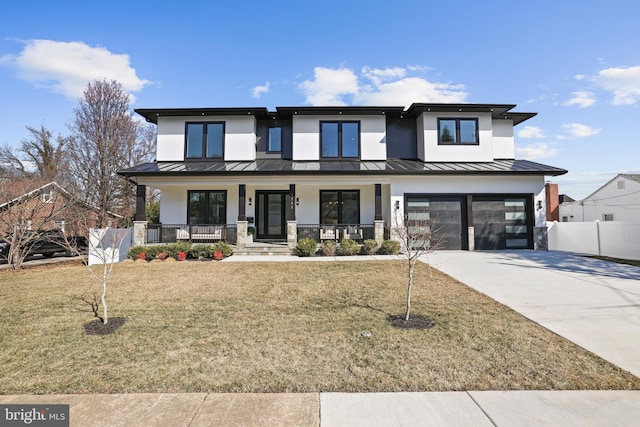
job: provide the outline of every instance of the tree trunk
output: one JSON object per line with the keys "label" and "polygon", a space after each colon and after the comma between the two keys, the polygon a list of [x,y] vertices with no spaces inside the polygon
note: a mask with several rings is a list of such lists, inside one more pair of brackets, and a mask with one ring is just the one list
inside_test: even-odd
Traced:
{"label": "tree trunk", "polygon": [[414,262],[416,261],[410,260],[409,265],[409,275],[408,280],[407,295],[406,312],[405,317],[405,321],[408,321],[410,316],[412,285],[413,278]]}
{"label": "tree trunk", "polygon": [[108,277],[107,270],[106,265],[107,267],[106,261],[104,265],[103,281],[102,285],[103,289],[102,288],[101,302],[103,306],[103,323],[106,325],[108,322],[108,315],[106,299],[107,287],[107,283]]}

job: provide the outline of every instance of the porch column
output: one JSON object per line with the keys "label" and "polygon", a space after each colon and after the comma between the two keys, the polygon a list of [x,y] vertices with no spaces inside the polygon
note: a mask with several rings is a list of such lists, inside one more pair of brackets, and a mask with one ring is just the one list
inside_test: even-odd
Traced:
{"label": "porch column", "polygon": [[246,197],[246,185],[242,184],[239,184],[238,210],[238,221],[246,221],[246,205],[245,201]]}
{"label": "porch column", "polygon": [[381,184],[375,184],[375,215],[374,220],[383,220],[382,211],[382,195]]}
{"label": "porch column", "polygon": [[296,208],[296,197],[295,184],[289,184],[289,197],[290,201],[289,206],[287,210],[287,245],[289,249],[293,250],[297,245],[297,231]]}
{"label": "porch column", "polygon": [[473,208],[472,210],[473,196],[471,195],[467,195],[466,198],[467,223],[468,233],[468,251],[475,251],[475,231],[473,219]]}
{"label": "porch column", "polygon": [[133,230],[133,246],[144,246],[146,242],[147,221],[134,221],[133,224],[134,225]]}
{"label": "porch column", "polygon": [[136,210],[135,217],[134,221],[146,221],[146,214],[145,210],[146,204],[146,185],[137,185],[136,190]]}
{"label": "porch column", "polygon": [[296,221],[296,197],[295,184],[290,184],[289,187],[289,193],[290,203],[287,212],[287,221]]}

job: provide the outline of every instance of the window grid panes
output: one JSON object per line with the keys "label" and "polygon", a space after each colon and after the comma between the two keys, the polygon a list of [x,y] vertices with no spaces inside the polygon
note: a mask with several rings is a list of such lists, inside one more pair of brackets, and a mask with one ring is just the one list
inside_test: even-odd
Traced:
{"label": "window grid panes", "polygon": [[354,190],[340,191],[322,190],[320,193],[320,220],[321,224],[359,224],[360,220],[359,197],[359,190]]}
{"label": "window grid panes", "polygon": [[213,122],[211,123],[186,123],[186,159],[222,159],[224,155],[224,122]]}
{"label": "window grid panes", "polygon": [[221,225],[226,223],[226,191],[212,191],[204,190],[202,191],[189,191],[188,198],[188,223],[194,225],[200,224],[215,225]]}
{"label": "window grid panes", "polygon": [[448,119],[438,119],[438,144],[443,145],[454,145],[458,144],[469,145],[475,145],[479,144],[478,135],[478,119]]}
{"label": "window grid panes", "polygon": [[337,159],[344,158],[359,158],[360,154],[360,122],[320,122],[321,154],[321,158],[333,158]]}

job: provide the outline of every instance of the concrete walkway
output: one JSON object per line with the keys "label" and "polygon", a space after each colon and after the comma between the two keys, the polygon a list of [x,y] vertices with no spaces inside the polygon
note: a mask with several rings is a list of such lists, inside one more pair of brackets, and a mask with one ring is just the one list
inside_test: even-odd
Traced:
{"label": "concrete walkway", "polygon": [[[640,420],[640,391],[470,391],[466,392],[405,393],[313,393],[291,394],[220,394],[198,393],[168,394],[46,395],[0,396],[0,406],[8,404],[70,404],[70,426],[323,426],[633,426]],[[435,267],[512,308],[540,324],[640,377],[640,268],[608,263],[559,252],[469,252],[441,251],[424,258]],[[228,257],[224,262],[268,261],[273,262],[330,261],[334,258],[303,258],[283,256],[263,257]],[[340,262],[395,258],[391,257],[339,257]],[[3,421],[0,407],[0,426]]]}
{"label": "concrete walkway", "polygon": [[[485,426],[633,426],[640,418],[640,392],[628,391],[523,391],[507,392],[485,391],[480,392],[392,393],[319,393],[291,394],[215,394],[199,393],[177,394],[140,394],[17,396],[0,396],[0,406],[8,404],[70,404],[70,426],[115,427],[145,426],[192,427],[226,426],[313,427],[329,427],[458,426],[480,427]],[[4,419],[0,412],[0,426]]]}
{"label": "concrete walkway", "polygon": [[640,377],[640,267],[612,263],[561,252],[533,251],[482,252],[441,251],[430,255],[426,258],[433,266],[475,289],[506,305],[543,326],[635,375]]}

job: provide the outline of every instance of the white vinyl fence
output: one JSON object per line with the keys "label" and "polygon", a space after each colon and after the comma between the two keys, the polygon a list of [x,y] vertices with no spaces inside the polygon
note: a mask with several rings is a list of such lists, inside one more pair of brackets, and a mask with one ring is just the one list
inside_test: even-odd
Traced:
{"label": "white vinyl fence", "polygon": [[621,222],[616,221],[606,222],[596,221],[592,222],[557,222],[549,223],[548,230],[548,250],[566,251],[594,255],[598,255],[631,260],[640,260],[640,222]]}
{"label": "white vinyl fence", "polygon": [[128,228],[122,229],[109,227],[102,229],[90,229],[89,237],[88,260],[89,265],[101,264],[124,261],[127,258],[128,252],[133,243],[133,228]]}

